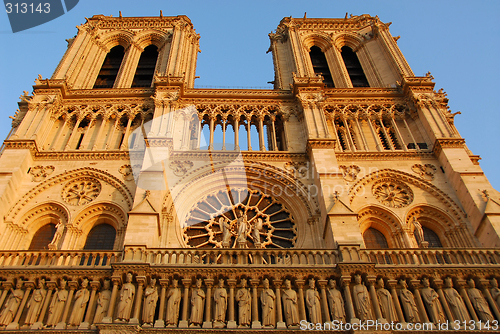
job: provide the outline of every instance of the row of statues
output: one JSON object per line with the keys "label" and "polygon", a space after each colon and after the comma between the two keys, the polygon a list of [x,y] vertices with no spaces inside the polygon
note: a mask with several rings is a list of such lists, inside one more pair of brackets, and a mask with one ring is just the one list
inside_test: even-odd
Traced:
{"label": "row of statues", "polygon": [[[354,283],[348,282],[339,290],[335,279],[319,281],[309,278],[306,289],[299,285],[294,289],[290,280],[274,280],[272,289],[270,279],[252,280],[250,289],[246,278],[241,278],[239,283],[234,279],[230,282],[220,277],[213,288],[212,279],[197,279],[192,287],[190,278],[182,280],[184,291],[180,287],[179,280],[173,279],[168,287],[163,279],[160,294],[156,278],[150,278],[148,285],[145,277],[137,287],[133,282],[133,275],[129,272],[120,288],[116,279],[112,290],[110,280],[104,280],[101,289],[97,291],[100,282],[93,282],[92,291],[89,290],[89,282],[85,277],[79,285],[75,281],[68,292],[66,279],[61,279],[57,287],[54,281],[48,290],[45,279],[40,278],[36,287],[29,285],[23,289],[24,282],[18,278],[14,288],[4,289],[0,302],[3,306],[0,313],[0,326],[16,330],[24,308],[25,315],[23,328],[77,328],[84,329],[96,323],[141,323],[143,327],[216,328],[298,328],[300,321],[306,319],[313,324],[333,321],[344,322],[355,319],[362,321],[383,319],[389,322],[432,323],[436,324],[455,320],[466,322],[472,320],[491,321],[500,318],[500,289],[495,278],[490,279],[490,289],[477,290],[474,279],[467,280],[467,289],[460,287],[460,292],[455,290],[452,277],[445,277],[443,286],[433,289],[428,278],[424,276],[419,283],[419,287],[410,292],[406,279],[398,280],[398,290],[393,283],[390,291],[385,288],[386,282],[381,277],[366,286],[361,275],[354,275]],[[156,311],[160,300],[160,312]]]}

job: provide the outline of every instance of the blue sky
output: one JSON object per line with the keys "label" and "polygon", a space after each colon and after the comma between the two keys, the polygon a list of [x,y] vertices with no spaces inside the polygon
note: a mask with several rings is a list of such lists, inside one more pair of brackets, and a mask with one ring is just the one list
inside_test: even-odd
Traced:
{"label": "blue sky", "polygon": [[274,78],[271,54],[265,54],[269,46],[268,33],[275,29],[284,16],[303,17],[306,11],[308,17],[344,17],[346,13],[378,15],[383,22],[394,22],[389,29],[394,36],[401,36],[398,44],[416,75],[424,75],[428,70],[434,75],[437,90],[442,87],[448,94],[451,112],[462,111],[455,119],[455,124],[474,154],[482,155],[481,166],[495,188],[500,190],[500,174],[495,172],[500,164],[499,133],[500,115],[497,101],[500,73],[499,56],[500,52],[500,26],[497,21],[500,16],[500,1],[388,1],[281,1],[271,0],[241,1],[203,0],[169,1],[81,0],[77,6],[65,15],[43,25],[15,34],[11,32],[6,13],[0,14],[0,76],[0,138],[5,138],[10,129],[10,120],[7,116],[15,114],[18,98],[24,90],[31,92],[34,79],[40,74],[45,78],[51,76],[67,46],[65,40],[74,36],[77,32],[75,26],[85,22],[85,18],[98,14],[117,16],[121,9],[123,16],[158,16],[161,9],[165,16],[186,15],[190,18],[197,32],[201,35],[200,44],[202,53],[198,55],[197,76],[196,86],[263,87],[272,87],[266,83]]}

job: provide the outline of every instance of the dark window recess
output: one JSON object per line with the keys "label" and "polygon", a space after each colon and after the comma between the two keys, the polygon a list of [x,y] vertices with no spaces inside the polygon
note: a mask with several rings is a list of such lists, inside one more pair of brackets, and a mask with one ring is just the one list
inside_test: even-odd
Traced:
{"label": "dark window recess", "polygon": [[99,224],[101,225],[94,226],[89,233],[87,237],[86,243],[84,247],[85,250],[113,250],[116,234],[116,230],[111,225],[107,224]]}
{"label": "dark window recess", "polygon": [[407,146],[408,149],[416,149],[416,147],[415,143],[409,143]]}
{"label": "dark window recess", "polygon": [[33,238],[29,247],[29,250],[41,250],[48,249],[48,246],[51,242],[53,238],[56,231],[55,224],[47,224],[40,228],[35,234]]}
{"label": "dark window recess", "polygon": [[427,143],[417,143],[418,147],[421,149],[428,149],[428,147]]}
{"label": "dark window recess", "polygon": [[314,72],[316,75],[320,75],[323,77],[323,81],[326,87],[335,88],[332,76],[330,72],[326,58],[324,54],[318,46],[312,46],[310,50],[310,56]]}
{"label": "dark window recess", "polygon": [[80,148],[82,141],[84,137],[84,136],[83,132],[80,136],[80,137],[77,144],[76,149],[77,150]]}
{"label": "dark window recess", "polygon": [[93,88],[112,88],[118,74],[124,54],[124,48],[119,45],[114,47],[113,47],[107,55],[102,66],[95,83]]}
{"label": "dark window recess", "polygon": [[363,237],[365,244],[366,248],[369,249],[385,249],[389,248],[388,245],[387,241],[384,235],[379,231],[373,228],[369,228],[364,232]]}
{"label": "dark window recess", "polygon": [[435,232],[428,228],[424,227],[422,227],[424,235],[424,240],[428,242],[429,243],[428,247],[431,248],[442,248],[442,245],[438,236]]}
{"label": "dark window recess", "polygon": [[150,45],[145,48],[141,55],[133,80],[132,87],[151,87],[155,71],[156,64],[158,56],[158,48],[154,45]]}
{"label": "dark window recess", "polygon": [[343,46],[341,50],[341,54],[346,68],[352,83],[352,87],[369,87],[369,84],[360,63],[356,54],[352,49],[347,46]]}

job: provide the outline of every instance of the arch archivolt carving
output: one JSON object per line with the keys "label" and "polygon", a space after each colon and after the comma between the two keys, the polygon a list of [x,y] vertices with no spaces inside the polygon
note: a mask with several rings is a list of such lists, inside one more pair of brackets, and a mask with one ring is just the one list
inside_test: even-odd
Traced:
{"label": "arch archivolt carving", "polygon": [[107,50],[107,52],[117,45],[121,45],[126,50],[132,42],[134,37],[133,33],[131,31],[123,30],[114,30],[111,32],[107,32],[102,34],[98,37],[100,41],[101,45],[103,45]]}
{"label": "arch archivolt carving", "polygon": [[365,176],[353,185],[349,190],[348,196],[351,204],[357,195],[363,188],[366,192],[369,184],[373,183],[381,179],[391,179],[397,182],[401,182],[415,186],[431,194],[438,199],[441,204],[450,211],[455,221],[459,224],[465,223],[465,214],[455,201],[449,197],[446,193],[441,190],[428,181],[415,177],[415,176],[405,172],[391,169],[382,169]]}
{"label": "arch archivolt carving", "polygon": [[363,46],[365,40],[358,34],[351,32],[343,32],[343,33],[336,36],[333,36],[333,43],[335,46],[339,51],[340,52],[342,47],[344,46],[348,46],[349,47],[355,52],[361,47]]}
{"label": "arch archivolt carving", "polygon": [[[171,188],[171,196],[165,196],[162,206],[162,212],[172,211],[172,203],[173,201],[180,224],[177,224],[177,233],[179,242],[186,247],[185,242],[182,238],[182,231],[180,227],[187,216],[191,208],[203,197],[219,190],[227,189],[227,186],[234,188],[248,188],[261,191],[263,193],[274,197],[288,209],[297,223],[297,237],[296,246],[299,247],[304,242],[305,232],[300,230],[305,228],[307,220],[320,211],[316,200],[308,196],[307,187],[299,180],[295,179],[292,173],[267,164],[259,163],[246,164],[242,161],[230,165],[225,161],[201,167],[189,173]],[[199,193],[199,197],[193,198],[192,193]],[[204,190],[200,194],[200,189]]]}
{"label": "arch archivolt carving", "polygon": [[170,39],[173,33],[164,31],[151,29],[149,30],[144,30],[138,33],[134,37],[133,41],[143,49],[149,45],[153,45],[157,46],[159,51]]}
{"label": "arch archivolt carving", "polygon": [[306,49],[307,52],[309,52],[312,46],[316,46],[320,48],[323,53],[324,53],[331,47],[333,42],[330,36],[324,33],[313,33],[302,37],[304,38],[303,39],[303,44]]}
{"label": "arch archivolt carving", "polygon": [[126,210],[130,210],[133,202],[133,197],[131,192],[123,182],[113,175],[104,171],[93,168],[85,167],[66,172],[55,176],[40,183],[29,191],[17,201],[15,205],[11,207],[6,215],[5,220],[15,221],[16,218],[22,210],[26,208],[26,207],[34,197],[55,186],[60,186],[72,181],[82,178],[93,178],[106,183],[115,188],[122,196],[125,202]]}
{"label": "arch archivolt carving", "polygon": [[405,231],[405,227],[402,222],[394,212],[385,208],[380,207],[377,205],[371,205],[358,210],[358,221],[362,235],[367,229],[372,228],[376,229],[384,235],[390,248],[406,248],[410,246],[407,241],[404,235]]}

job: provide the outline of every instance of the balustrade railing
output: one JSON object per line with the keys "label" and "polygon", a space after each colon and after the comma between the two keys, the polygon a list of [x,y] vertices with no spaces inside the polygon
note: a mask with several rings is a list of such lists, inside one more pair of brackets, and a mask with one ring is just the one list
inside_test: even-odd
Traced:
{"label": "balustrade railing", "polygon": [[54,267],[110,267],[112,263],[121,261],[122,252],[112,251],[49,251],[0,251],[0,268],[15,267],[31,267],[35,266]]}
{"label": "balustrade railing", "polygon": [[325,266],[335,264],[339,262],[339,254],[337,250],[330,250],[284,249],[227,249],[223,248],[201,249],[190,248],[168,249],[147,249],[143,247],[129,247],[125,248],[124,262],[142,262],[154,265],[177,266],[196,266],[200,265],[215,266],[278,266]]}

